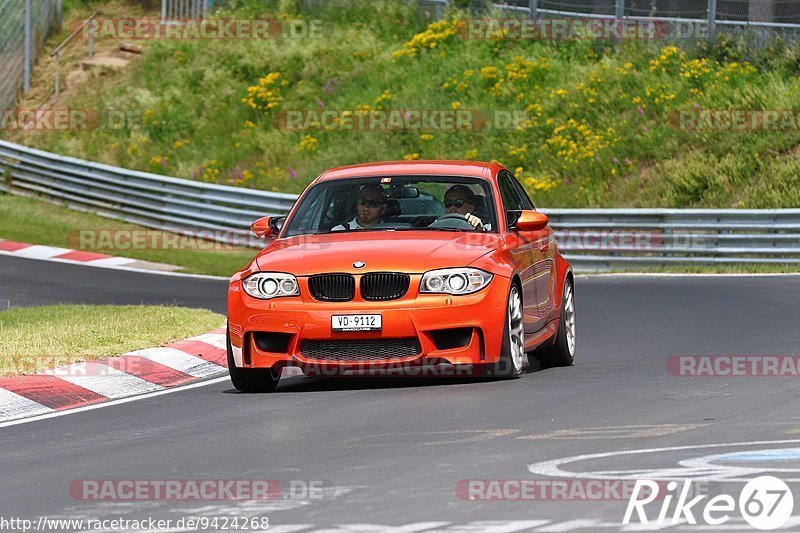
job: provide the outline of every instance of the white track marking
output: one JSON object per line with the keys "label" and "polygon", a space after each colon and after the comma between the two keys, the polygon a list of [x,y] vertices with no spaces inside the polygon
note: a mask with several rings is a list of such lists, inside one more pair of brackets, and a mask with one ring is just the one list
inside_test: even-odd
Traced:
{"label": "white track marking", "polygon": [[28,258],[39,259],[48,259],[73,251],[70,249],[48,246],[38,245],[35,245],[20,249],[14,252],[14,255]]}
{"label": "white track marking", "polygon": [[226,371],[226,369],[214,363],[173,348],[161,347],[163,348],[151,348],[138,350],[124,354],[125,355],[137,356],[142,357],[184,373],[196,377],[205,377],[217,374]]}
{"label": "white track marking", "polygon": [[114,399],[155,391],[162,390],[161,386],[154,384],[101,363],[93,363],[92,370],[96,368],[97,372],[91,375],[87,374],[85,364],[78,363],[43,373],[46,374],[55,375],[61,379],[79,386],[106,397]]}
{"label": "white track marking", "polygon": [[[38,260],[93,268],[102,268],[128,272],[190,278],[198,279],[221,280],[227,281],[231,278],[224,276],[217,276],[198,274],[192,274],[176,272],[150,270],[124,266],[110,266],[102,264],[92,264],[95,262],[80,262],[71,260],[55,258],[27,257],[22,255],[21,251],[13,252],[0,250],[0,255],[4,255],[26,259]],[[64,253],[71,251],[64,248]]]}
{"label": "white track marking", "polygon": [[[559,478],[561,477],[595,479],[613,478],[617,479],[625,476],[624,472],[575,472],[561,469],[562,465],[583,461],[641,454],[654,453],[699,449],[707,449],[731,447],[788,444],[800,443],[800,439],[789,439],[785,440],[737,442],[730,443],[695,445],[643,449],[625,450],[581,455],[528,464],[528,471],[533,474]],[[709,479],[710,480],[717,480],[721,478],[712,476],[713,477],[694,477],[695,480]],[[648,479],[668,479],[651,475],[657,472],[649,472]],[[643,471],[634,472],[633,477],[644,477]],[[684,479],[686,475],[679,475],[676,472],[677,478]],[[727,478],[731,481],[740,480],[736,478]]]}
{"label": "white track marking", "polygon": [[222,333],[215,334],[213,333],[209,333],[185,339],[188,341],[201,341],[221,349],[225,350],[227,349],[226,342],[226,335]]}
{"label": "white track marking", "polygon": [[10,391],[0,388],[0,420],[7,418],[15,418],[23,416],[26,417],[39,415],[53,412],[53,409],[47,407],[34,401]]}
{"label": "white track marking", "polygon": [[478,521],[460,525],[454,525],[442,530],[434,530],[429,533],[439,532],[456,533],[514,533],[524,531],[528,531],[532,528],[546,524],[550,521],[547,520],[515,520],[510,521]]}
{"label": "white track marking", "polygon": [[163,395],[174,393],[218,383],[229,380],[229,376],[224,376],[217,378],[211,379],[199,382],[134,396],[86,406],[68,410],[54,412],[16,420],[0,423],[0,428],[12,426],[58,417],[65,416],[91,410],[99,409],[132,402]]}
{"label": "white track marking", "polygon": [[107,257],[109,258],[104,258],[87,261],[79,261],[79,263],[89,264],[93,266],[121,266],[136,262],[139,260],[123,257]]}
{"label": "white track marking", "polygon": [[598,528],[619,528],[621,524],[619,523],[609,523],[596,519],[575,519],[563,522],[555,523],[535,529],[536,533],[556,533],[567,532],[582,529],[590,529],[594,531]]}

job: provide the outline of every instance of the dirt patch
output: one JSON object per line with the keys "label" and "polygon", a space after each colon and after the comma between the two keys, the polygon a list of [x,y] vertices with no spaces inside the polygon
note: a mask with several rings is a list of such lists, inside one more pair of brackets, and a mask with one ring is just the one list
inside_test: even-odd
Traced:
{"label": "dirt patch", "polygon": [[[125,69],[141,55],[120,50],[120,41],[115,39],[98,39],[94,41],[94,58],[88,58],[88,39],[80,32],[60,52],[61,92],[59,97],[55,99],[56,60],[49,54],[91,15],[92,11],[82,10],[73,10],[65,19],[61,30],[49,38],[38,55],[38,59],[32,71],[31,90],[26,94],[20,95],[17,105],[18,109],[34,109],[64,106],[72,93],[71,89],[91,81],[94,75],[113,75]],[[159,18],[160,12],[143,10],[137,6],[132,6],[125,2],[117,1],[104,3],[97,17],[119,19],[140,17]]]}

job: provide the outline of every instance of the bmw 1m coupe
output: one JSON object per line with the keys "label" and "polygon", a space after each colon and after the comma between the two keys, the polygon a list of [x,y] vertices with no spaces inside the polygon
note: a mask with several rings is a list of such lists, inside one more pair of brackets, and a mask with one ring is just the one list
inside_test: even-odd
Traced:
{"label": "bmw 1m coupe", "polygon": [[473,371],[498,378],[519,378],[528,359],[549,366],[572,365],[575,356],[576,334],[573,273],[570,265],[559,253],[548,217],[535,209],[527,193],[509,170],[498,164],[467,161],[407,161],[356,165],[328,170],[311,183],[285,217],[263,217],[252,224],[253,233],[268,240],[264,249],[230,280],[228,299],[228,366],[234,388],[250,393],[274,390],[285,366],[300,367],[307,375],[311,370],[341,372],[383,368],[467,365]]}

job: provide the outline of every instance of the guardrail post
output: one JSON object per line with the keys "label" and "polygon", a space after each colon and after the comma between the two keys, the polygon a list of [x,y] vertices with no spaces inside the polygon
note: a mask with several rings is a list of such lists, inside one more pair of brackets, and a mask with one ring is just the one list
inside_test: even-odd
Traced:
{"label": "guardrail post", "polygon": [[716,22],[717,0],[708,0],[708,24],[709,38],[712,42],[716,39]]}
{"label": "guardrail post", "polygon": [[529,0],[529,18],[534,20],[538,18],[538,0]]}
{"label": "guardrail post", "polygon": [[24,73],[23,88],[25,93],[30,92],[31,84],[32,45],[32,19],[31,0],[25,0],[24,19],[24,56],[23,60],[24,64]]}
{"label": "guardrail post", "polygon": [[88,58],[92,60],[94,53],[94,38],[95,24],[94,20],[89,22],[88,51]]}
{"label": "guardrail post", "polygon": [[161,17],[162,24],[166,19],[166,16],[167,0],[162,0]]}
{"label": "guardrail post", "polygon": [[63,24],[63,0],[57,0],[57,17],[58,25],[60,28]]}
{"label": "guardrail post", "polygon": [[60,93],[60,79],[61,75],[60,66],[60,51],[54,55],[55,61],[55,96],[58,97]]}

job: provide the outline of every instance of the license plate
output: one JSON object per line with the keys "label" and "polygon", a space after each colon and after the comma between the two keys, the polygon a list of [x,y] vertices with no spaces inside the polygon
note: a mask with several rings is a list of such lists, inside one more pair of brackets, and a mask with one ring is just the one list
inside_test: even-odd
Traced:
{"label": "license plate", "polygon": [[352,315],[333,315],[331,318],[331,326],[333,331],[377,331],[382,329],[382,316],[378,314],[354,314]]}

